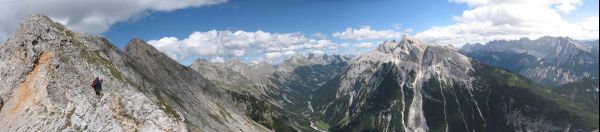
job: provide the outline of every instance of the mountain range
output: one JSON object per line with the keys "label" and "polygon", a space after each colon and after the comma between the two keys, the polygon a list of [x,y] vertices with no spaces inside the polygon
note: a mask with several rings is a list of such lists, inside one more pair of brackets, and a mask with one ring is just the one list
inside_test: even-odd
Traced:
{"label": "mountain range", "polygon": [[460,52],[483,63],[503,68],[516,73],[520,74],[540,83],[552,85],[559,85],[568,83],[587,78],[598,79],[599,71],[598,40],[594,41],[583,42],[577,41],[567,37],[543,37],[535,40],[524,38],[517,40],[504,40],[492,41],[486,44],[467,44],[460,49]]}
{"label": "mountain range", "polygon": [[349,66],[345,73],[335,78],[317,92],[321,94],[314,101],[319,119],[331,125],[333,131],[559,131],[563,130],[584,131],[595,129],[597,120],[597,110],[581,110],[585,105],[571,103],[555,92],[549,91],[544,86],[519,75],[475,61],[461,54],[450,46],[428,45],[420,41],[406,36],[399,42],[387,42],[381,45],[375,50],[357,57],[349,62]]}
{"label": "mountain range", "polygon": [[[580,41],[558,37],[545,37],[535,40],[493,41],[487,44],[466,45],[459,50],[449,46],[433,45],[405,35],[400,41],[386,41],[370,52],[354,56],[315,54],[293,56],[279,64],[274,65],[264,62],[248,64],[235,60],[223,62],[210,62],[200,59],[187,66],[182,65],[140,39],[133,39],[121,50],[102,37],[73,32],[44,16],[33,14],[22,22],[18,29],[0,48],[0,87],[0,130],[13,131],[593,131],[598,129],[598,41]],[[105,79],[102,95],[96,96],[90,86],[95,77]]]}

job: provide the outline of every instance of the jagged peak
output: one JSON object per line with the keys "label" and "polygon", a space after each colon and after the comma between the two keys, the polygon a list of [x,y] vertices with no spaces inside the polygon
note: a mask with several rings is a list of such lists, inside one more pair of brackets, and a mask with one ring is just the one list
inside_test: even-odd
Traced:
{"label": "jagged peak", "polygon": [[[466,58],[456,51],[456,49],[450,46],[433,44],[428,44],[416,38],[413,38],[405,35],[402,40],[397,42],[393,41],[387,41],[382,43],[377,49],[366,54],[361,55],[354,59],[359,59],[354,61],[364,60],[365,58],[369,61],[380,60],[389,61],[389,59],[393,60],[400,59],[397,61],[415,61],[413,62],[422,61],[425,59],[440,58],[449,57],[451,56],[461,58]],[[431,57],[429,58],[423,58],[425,57]]]}
{"label": "jagged peak", "polygon": [[522,41],[532,41],[530,39],[526,37],[523,37],[518,40]]}
{"label": "jagged peak", "polygon": [[52,21],[49,17],[39,14],[31,14],[21,22],[15,33],[12,34],[5,43],[6,47],[23,47],[23,44],[33,45],[31,48],[39,49],[33,51],[49,51],[67,48],[78,48],[84,50],[93,50],[106,49],[117,50],[117,52],[122,52],[105,38],[101,36],[83,34],[81,33],[73,32],[63,25],[57,22]]}
{"label": "jagged peak", "polygon": [[200,58],[195,61],[196,62],[208,62],[208,60],[203,58]]}
{"label": "jagged peak", "polygon": [[573,39],[567,36],[559,36],[555,37],[551,36],[543,36],[537,39],[542,39],[542,40],[546,39],[561,40],[573,40]]}
{"label": "jagged peak", "polygon": [[494,44],[499,44],[509,42],[525,42],[542,41],[555,41],[572,42],[577,42],[577,41],[567,36],[543,36],[536,39],[531,39],[527,37],[523,37],[518,39],[501,39],[489,41],[489,42],[485,44],[483,45]]}
{"label": "jagged peak", "polygon": [[206,65],[211,65],[213,64],[208,61],[208,60],[201,58],[200,59],[196,59],[196,60],[192,62],[191,66]]}
{"label": "jagged peak", "polygon": [[259,61],[255,64],[255,66],[260,65],[271,65],[271,64],[263,60]]}
{"label": "jagged peak", "polygon": [[414,44],[418,45],[425,44],[420,40],[407,35],[404,35],[400,42],[400,43],[405,44]]}
{"label": "jagged peak", "polygon": [[301,60],[307,58],[302,54],[297,54],[293,55],[288,59],[285,61],[294,60]]}
{"label": "jagged peak", "polygon": [[242,65],[247,66],[245,62],[244,64],[239,58],[234,58],[230,59],[224,62],[224,64],[233,65]]}
{"label": "jagged peak", "polygon": [[[57,50],[60,48],[66,48],[62,46],[74,46],[73,44],[69,44],[63,43],[60,41],[71,42],[81,44],[84,46],[91,47],[88,45],[84,45],[87,43],[80,43],[82,42],[93,41],[104,42],[104,40],[95,37],[87,36],[81,36],[78,34],[69,30],[61,24],[53,21],[49,18],[43,15],[39,14],[31,14],[20,23],[16,30],[7,40],[2,46],[8,48],[12,48],[23,47],[28,47],[25,49],[34,51],[36,53],[43,51],[52,51]],[[83,41],[74,41],[79,37],[83,37],[76,40],[85,40]]]}
{"label": "jagged peak", "polygon": [[125,47],[125,52],[131,51],[134,50],[142,50],[146,51],[159,52],[158,50],[151,45],[146,43],[144,40],[137,38],[132,38]]}
{"label": "jagged peak", "polygon": [[54,22],[48,17],[40,14],[34,13],[30,15],[25,19],[24,24],[53,24],[56,22]]}
{"label": "jagged peak", "polygon": [[[575,50],[579,50],[587,52],[591,52],[591,47],[585,45],[580,42],[569,37],[562,37],[544,36],[539,38],[532,40],[528,38],[523,38],[516,40],[494,40],[487,43],[483,45],[468,45],[462,47],[461,51],[465,52],[469,51],[473,51],[473,49],[491,51],[510,51],[520,53],[527,53],[535,56],[539,58],[543,58],[551,54],[541,54],[547,52],[554,52]],[[561,49],[563,50],[556,50]]]}
{"label": "jagged peak", "polygon": [[402,39],[399,41],[391,40],[393,41],[386,41],[377,47],[377,51],[388,53],[394,52],[396,48],[401,47],[405,50],[410,47],[416,47],[420,48],[424,47],[425,43],[422,41],[418,39],[411,37],[407,35],[404,35]]}
{"label": "jagged peak", "polygon": [[129,46],[129,48],[133,48],[146,45],[146,42],[143,40],[138,38],[134,38],[132,39],[127,43],[126,48],[126,50]]}
{"label": "jagged peak", "polygon": [[385,42],[377,47],[377,50],[383,52],[388,52],[394,49],[399,46],[400,43],[394,42],[386,42],[388,41]]}
{"label": "jagged peak", "polygon": [[139,38],[132,38],[128,43],[128,44],[143,43],[147,43],[145,41]]}
{"label": "jagged peak", "polygon": [[312,53],[308,53],[308,59],[312,59],[313,58],[327,56],[324,54],[320,54]]}
{"label": "jagged peak", "polygon": [[23,21],[21,23],[17,29],[18,30],[14,33],[17,34],[21,34],[38,33],[57,32],[55,31],[62,32],[66,31],[69,32],[73,32],[64,27],[66,26],[59,23],[52,21],[49,17],[39,14],[35,14],[35,13],[30,15]]}
{"label": "jagged peak", "polygon": [[275,68],[272,67],[274,66],[269,63],[265,61],[261,61],[253,65],[253,69],[257,70],[260,69],[267,69],[271,70]]}
{"label": "jagged peak", "polygon": [[[131,57],[136,57],[143,58],[147,57],[152,58],[155,60],[160,60],[164,61],[161,63],[174,64],[180,64],[174,60],[173,59],[162,52],[161,52],[153,46],[138,38],[135,38],[130,40],[124,49],[124,53],[129,55]],[[145,60],[148,61],[150,60]]]}

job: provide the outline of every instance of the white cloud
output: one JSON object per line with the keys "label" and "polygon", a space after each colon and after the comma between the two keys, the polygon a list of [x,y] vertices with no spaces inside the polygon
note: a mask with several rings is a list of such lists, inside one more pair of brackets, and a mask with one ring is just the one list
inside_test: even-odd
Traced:
{"label": "white cloud", "polygon": [[414,31],[414,29],[410,28],[406,28],[408,29],[404,29],[403,32],[404,34],[408,34]]}
{"label": "white cloud", "polygon": [[314,33],[313,36],[314,37],[318,39],[327,39],[327,37],[324,33],[318,32],[316,33]]}
{"label": "white cloud", "polygon": [[268,52],[270,53],[266,53],[265,56],[265,57],[269,59],[272,58],[280,57],[282,55],[281,52]]}
{"label": "white cloud", "polygon": [[337,38],[349,40],[353,40],[357,41],[364,40],[372,40],[393,39],[398,39],[402,37],[402,33],[394,31],[395,30],[374,30],[369,26],[363,26],[362,28],[356,29],[352,28],[348,28],[344,31],[340,32],[334,32],[332,35]]}
{"label": "white cloud", "polygon": [[348,43],[343,43],[338,46],[341,48],[346,48],[350,47],[350,44]]}
{"label": "white cloud", "polygon": [[158,40],[151,40],[147,42],[152,45],[172,58],[181,62],[186,61],[194,60],[198,58],[210,58],[221,57],[214,60],[216,61],[224,60],[249,56],[257,56],[261,59],[268,61],[285,57],[295,54],[298,52],[308,52],[313,50],[334,49],[338,46],[330,40],[308,38],[300,33],[273,33],[261,31],[249,32],[240,30],[236,31],[222,31],[212,30],[205,32],[195,32],[191,34],[186,38],[180,40],[174,37],[164,37]]}
{"label": "white cloud", "polygon": [[210,60],[210,62],[221,62],[221,63],[225,62],[225,59],[223,57],[217,56],[216,57],[212,57]]}
{"label": "white cloud", "polygon": [[564,13],[568,13],[576,9],[576,6],[578,6],[582,4],[582,0],[449,0],[450,2],[461,3],[465,3],[469,5],[470,6],[476,7],[488,5],[492,5],[511,4],[518,4],[525,5],[538,6],[542,5],[543,6],[549,6],[558,10]]}
{"label": "white cloud", "polygon": [[584,19],[580,22],[571,22],[564,20],[561,16],[576,9],[576,6],[581,5],[581,0],[451,0],[451,2],[464,3],[469,5],[470,9],[463,11],[463,15],[455,17],[456,23],[446,26],[436,26],[422,32],[416,34],[416,37],[430,41],[443,44],[451,44],[455,46],[461,46],[466,43],[484,43],[491,40],[502,39],[516,39],[524,37],[528,37],[534,39],[543,36],[568,36],[577,39],[598,39],[598,18],[597,16]]}
{"label": "white cloud", "polygon": [[314,50],[310,53],[317,54],[325,54],[325,52],[321,50]]}
{"label": "white cloud", "polygon": [[288,56],[296,54],[296,52],[294,51],[285,51],[283,52],[270,52],[265,54],[265,57],[268,59],[272,59],[284,56]]}
{"label": "white cloud", "polygon": [[353,45],[354,47],[361,48],[371,48],[377,46],[372,43],[366,42],[362,42],[364,43],[361,43]]}
{"label": "white cloud", "polygon": [[599,29],[599,20],[600,20],[598,16],[594,17],[591,17],[585,18],[581,24],[584,29],[585,30],[594,31],[598,31]]}
{"label": "white cloud", "polygon": [[11,33],[15,31],[20,21],[21,21],[30,14],[35,13],[39,13],[47,16],[65,25],[74,31],[95,34],[101,33],[109,29],[111,25],[117,22],[122,22],[142,17],[149,11],[171,11],[186,8],[220,4],[226,2],[226,0],[172,0],[168,1],[160,0],[0,0],[0,29],[0,41],[4,41]]}

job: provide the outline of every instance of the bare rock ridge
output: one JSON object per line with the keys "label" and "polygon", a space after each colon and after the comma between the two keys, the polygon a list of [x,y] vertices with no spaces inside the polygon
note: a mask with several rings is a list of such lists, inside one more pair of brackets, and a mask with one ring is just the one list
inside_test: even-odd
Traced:
{"label": "bare rock ridge", "polygon": [[[102,37],[90,36],[73,32],[44,16],[33,14],[26,19],[0,49],[0,85],[0,97],[3,102],[0,112],[0,129],[10,131],[84,131],[88,130],[101,131],[133,131],[137,130],[146,131],[185,131],[189,130],[216,131],[228,130],[233,131],[267,131],[265,128],[248,118],[227,101],[230,98],[199,74],[169,58],[144,42],[138,39],[133,39],[123,52]],[[96,96],[90,86],[91,82],[96,76],[105,79],[102,96]]]}
{"label": "bare rock ridge", "polygon": [[301,55],[295,55],[284,61],[280,64],[277,67],[277,71],[290,72],[292,72],[299,67],[313,65],[326,65],[330,64],[339,65],[343,65],[352,58],[350,56],[338,55],[316,54],[311,53],[307,56]]}
{"label": "bare rock ridge", "polygon": [[[197,72],[190,68],[182,65],[163,54],[153,47],[138,39],[134,39],[125,47],[125,54],[129,57],[128,62],[148,81],[155,84],[143,84],[147,94],[152,94],[163,99],[170,104],[178,104],[173,107],[178,111],[182,111],[183,115],[190,122],[189,127],[200,128],[204,131],[207,127],[217,131],[222,130],[226,130],[230,127],[239,127],[244,130],[254,130],[252,129],[263,128],[245,116],[242,111],[237,110],[237,108],[228,102],[230,98],[223,90],[213,84]],[[217,122],[206,121],[205,117],[213,118]],[[216,127],[223,124],[226,127]],[[245,126],[249,128],[242,128]]]}
{"label": "bare rock ridge", "polygon": [[[135,127],[154,129],[176,129],[184,127],[163,112],[157,111],[145,113],[141,112],[137,115],[130,113],[135,105],[123,107],[127,101],[140,106],[145,103],[150,103],[151,100],[133,91],[132,87],[124,83],[119,82],[110,71],[118,71],[111,65],[119,62],[112,63],[106,60],[119,55],[115,47],[108,44],[101,38],[85,36],[68,31],[62,25],[53,22],[44,16],[32,15],[26,19],[1,49],[2,54],[0,60],[3,85],[0,89],[1,96],[7,103],[0,114],[3,128],[10,131],[47,130],[73,130],[82,129],[103,130],[107,131],[116,129],[129,130]],[[97,97],[90,91],[89,82],[95,75],[106,79],[106,86],[117,86],[122,88],[116,89],[108,88],[104,91],[105,95],[102,99]],[[123,120],[125,115],[133,114],[131,118],[153,118],[162,119],[163,121],[154,120],[140,121],[140,123],[134,123],[129,120]],[[159,107],[150,104],[146,109]]]}

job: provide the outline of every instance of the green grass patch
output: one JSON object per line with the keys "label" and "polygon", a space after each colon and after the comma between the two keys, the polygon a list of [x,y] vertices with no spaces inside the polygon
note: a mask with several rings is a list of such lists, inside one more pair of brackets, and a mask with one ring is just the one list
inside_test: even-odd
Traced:
{"label": "green grass patch", "polygon": [[264,100],[258,99],[252,96],[248,93],[242,94],[227,90],[227,91],[232,98],[233,101],[239,104],[244,105],[248,108],[245,112],[245,114],[253,120],[269,129],[273,128],[273,123],[274,123],[272,119],[274,115],[273,114],[273,106],[268,102]]}
{"label": "green grass patch", "polygon": [[76,109],[73,109],[71,110],[67,113],[66,118],[65,124],[61,127],[61,130],[63,130],[72,125],[71,119],[73,114],[74,114],[75,110]]}
{"label": "green grass patch", "polygon": [[543,85],[538,84],[519,75],[507,72],[501,69],[482,65],[475,66],[476,70],[480,71],[477,76],[484,82],[494,89],[511,96],[516,101],[535,108],[540,108],[536,113],[529,113],[527,114],[542,115],[553,115],[546,118],[555,121],[561,126],[566,126],[571,123],[576,127],[582,127],[592,129],[598,129],[598,114],[597,114],[585,108],[587,107],[578,103],[574,103],[569,99],[552,90],[553,88]]}
{"label": "green grass patch", "polygon": [[109,71],[113,77],[121,81],[122,82],[126,82],[123,77],[122,75],[110,61],[104,58],[100,55],[100,51],[93,51],[93,52],[90,57],[93,62],[95,63],[99,63],[105,66],[109,69]]}
{"label": "green grass patch", "polygon": [[315,122],[315,126],[321,130],[328,130],[330,127],[330,125],[325,122],[321,120]]}
{"label": "green grass patch", "polygon": [[159,90],[154,90],[153,92],[157,98],[158,100],[158,104],[160,109],[169,115],[170,115],[178,120],[180,120],[181,121],[182,119],[175,109],[172,107],[162,98],[161,93]]}

